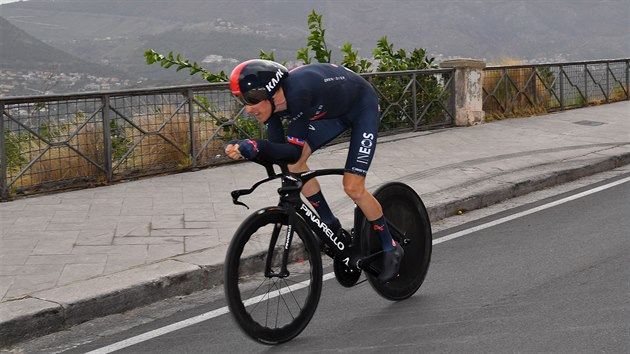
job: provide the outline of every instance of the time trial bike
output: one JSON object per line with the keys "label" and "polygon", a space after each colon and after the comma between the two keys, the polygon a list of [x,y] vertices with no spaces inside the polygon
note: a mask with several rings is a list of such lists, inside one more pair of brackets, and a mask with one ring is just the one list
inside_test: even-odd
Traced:
{"label": "time trial bike", "polygon": [[371,233],[371,227],[359,208],[355,206],[353,227],[349,232],[344,229],[334,232],[300,197],[301,188],[309,179],[329,175],[343,175],[344,169],[325,169],[291,174],[286,165],[278,164],[282,172],[276,173],[272,164],[266,166],[268,177],[257,182],[249,189],[234,190],[231,194],[234,204],[248,206],[239,201],[239,197],[250,194],[261,185],[280,178],[279,203],[256,211],[244,220],[235,233],[227,251],[224,273],[224,289],[229,308],[236,322],[245,334],[257,341],[267,344],[277,344],[291,340],[303,331],[316,311],[321,294],[323,278],[322,251],[332,259],[335,278],[342,286],[351,287],[357,284],[363,271],[374,290],[386,299],[397,301],[410,297],[421,287],[428,270],[432,249],[432,234],[429,218],[422,200],[412,188],[400,182],[385,183],[373,193],[375,198],[381,203],[392,237],[405,249],[398,276],[387,283],[379,283],[378,276],[382,266],[382,250],[379,237]]}

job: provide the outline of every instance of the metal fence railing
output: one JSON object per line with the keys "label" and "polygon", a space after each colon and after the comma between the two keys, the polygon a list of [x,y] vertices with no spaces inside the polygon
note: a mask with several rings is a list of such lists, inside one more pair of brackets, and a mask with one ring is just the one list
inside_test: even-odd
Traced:
{"label": "metal fence railing", "polygon": [[[81,94],[0,98],[0,200],[5,201],[20,195],[103,184],[130,178],[209,166],[227,162],[222,155],[221,147],[227,140],[264,136],[263,126],[244,115],[244,107],[230,96],[228,84],[221,83],[151,89]],[[370,74],[364,75],[374,86],[379,96],[382,112],[382,132],[387,133],[452,126],[454,113],[454,88],[452,69]]]}
{"label": "metal fence railing", "polygon": [[594,104],[606,103],[629,99],[630,75],[630,59],[610,60],[527,65],[498,66],[486,67],[484,71],[483,94],[483,109],[488,117],[501,117],[520,116],[587,106]]}

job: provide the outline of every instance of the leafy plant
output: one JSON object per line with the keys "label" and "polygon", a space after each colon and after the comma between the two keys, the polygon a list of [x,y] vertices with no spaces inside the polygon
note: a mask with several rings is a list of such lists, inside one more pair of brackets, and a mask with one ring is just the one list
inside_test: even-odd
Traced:
{"label": "leafy plant", "polygon": [[[383,97],[384,106],[390,106],[394,104],[401,109],[388,110],[382,120],[384,129],[403,127],[408,126],[412,120],[415,129],[418,125],[412,111],[414,106],[420,107],[425,122],[429,122],[432,118],[441,114],[442,108],[436,101],[442,97],[443,89],[441,84],[435,76],[416,75],[416,82],[418,89],[413,98],[409,89],[409,77],[396,76],[375,78],[372,82]],[[393,44],[389,43],[386,37],[382,37],[377,43],[372,59],[360,58],[358,51],[355,51],[350,43],[346,43],[340,50],[344,54],[340,64],[358,73],[362,73],[427,69],[437,68],[433,58],[427,58],[425,49],[417,48],[408,53],[402,49],[395,50]],[[326,31],[323,26],[322,16],[314,10],[308,16],[308,23],[310,34],[307,38],[307,46],[298,50],[296,58],[305,64],[309,64],[315,61],[321,63],[331,63],[332,51],[328,49],[325,37]],[[191,76],[199,72],[205,80],[212,82],[227,81],[227,76],[222,72],[215,75],[206,71],[197,64],[181,58],[181,55],[170,52],[166,57],[152,50],[148,50],[144,53],[148,64],[158,63],[165,68],[176,66],[178,71],[189,68]],[[274,52],[268,53],[261,50],[259,54],[260,58],[275,61]]]}
{"label": "leafy plant", "polygon": [[439,67],[434,62],[435,58],[427,58],[425,49],[420,48],[416,48],[408,55],[404,49],[394,50],[394,45],[389,43],[387,37],[385,36],[377,41],[377,48],[373,50],[374,59],[378,61],[377,72],[395,71],[414,70],[431,69]]}
{"label": "leafy plant", "polygon": [[355,72],[360,73],[365,73],[369,72],[372,62],[365,59],[361,59],[359,56],[358,51],[354,51],[351,44],[348,42],[339,50],[345,54],[341,62],[343,66]]}
{"label": "leafy plant", "polygon": [[209,82],[224,82],[228,80],[227,76],[222,70],[218,75],[207,71],[196,62],[191,63],[189,60],[183,60],[180,53],[176,55],[171,51],[165,56],[156,52],[152,48],[144,52],[147,64],[150,65],[158,62],[163,68],[167,69],[177,65],[176,71],[180,71],[184,69],[189,69],[190,75],[200,74],[203,79]]}
{"label": "leafy plant", "polygon": [[[442,112],[442,108],[438,101],[443,93],[443,87],[434,76],[426,75],[417,75],[414,82],[410,82],[409,76],[398,76],[376,77],[372,82],[378,89],[383,97],[381,105],[385,112],[381,121],[382,129],[395,129],[407,127],[415,119],[413,110],[414,102],[419,112],[424,112],[422,122],[428,123]],[[437,67],[433,58],[427,58],[425,49],[415,49],[409,53],[402,49],[395,50],[393,44],[389,43],[387,37],[382,37],[377,43],[377,47],[373,52],[374,58],[378,63],[376,72],[391,72],[411,70],[433,69]],[[415,96],[411,85],[415,84]],[[413,127],[417,127],[417,122],[414,122]]]}
{"label": "leafy plant", "polygon": [[313,51],[315,55],[315,59],[320,63],[331,63],[331,55],[332,51],[328,49],[325,40],[325,30],[322,25],[322,15],[318,15],[314,9],[308,17],[308,23],[311,33],[307,39],[307,48],[302,48],[297,51],[297,59],[302,60],[305,64],[309,64],[313,61],[309,55],[310,51]]}

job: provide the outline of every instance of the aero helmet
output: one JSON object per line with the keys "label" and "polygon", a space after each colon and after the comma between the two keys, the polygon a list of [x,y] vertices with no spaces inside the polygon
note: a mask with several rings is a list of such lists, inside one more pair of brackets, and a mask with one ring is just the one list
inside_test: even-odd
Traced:
{"label": "aero helmet", "polygon": [[244,62],[235,67],[230,75],[230,86],[232,94],[236,96],[243,104],[249,105],[253,105],[265,100],[271,100],[272,96],[279,88],[283,80],[288,76],[288,72],[287,68],[280,64],[272,61],[257,59],[253,59]]}

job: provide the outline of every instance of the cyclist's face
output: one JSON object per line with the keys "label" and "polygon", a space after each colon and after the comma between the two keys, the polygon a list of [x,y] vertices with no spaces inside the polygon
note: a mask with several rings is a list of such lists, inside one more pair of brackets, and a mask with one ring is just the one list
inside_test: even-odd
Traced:
{"label": "cyclist's face", "polygon": [[264,100],[254,105],[246,105],[246,109],[247,113],[255,117],[260,122],[264,123],[270,118],[271,114],[272,108],[271,104],[269,100]]}

